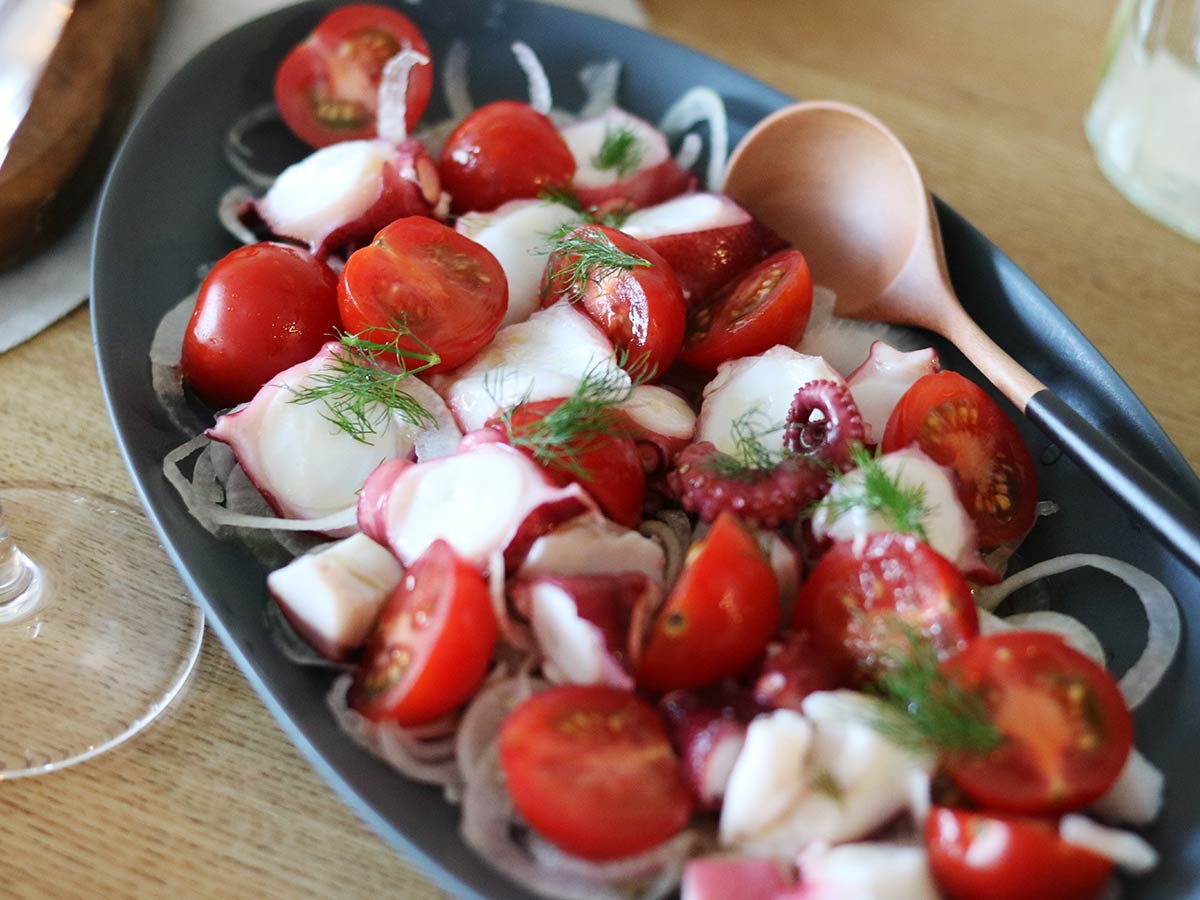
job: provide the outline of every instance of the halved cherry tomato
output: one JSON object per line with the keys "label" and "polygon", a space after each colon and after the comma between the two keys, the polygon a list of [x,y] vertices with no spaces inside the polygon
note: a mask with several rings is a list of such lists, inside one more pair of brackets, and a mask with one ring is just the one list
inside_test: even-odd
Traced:
{"label": "halved cherry tomato", "polygon": [[[561,247],[597,247],[593,263],[592,251],[557,250],[550,255],[543,281],[543,307],[564,298],[580,304],[591,319],[602,329],[625,359],[627,367],[647,380],[655,380],[666,372],[679,354],[685,332],[687,308],[678,280],[667,262],[647,244],[608,226],[584,224],[567,235]],[[605,259],[628,260],[628,264],[606,264]]]}
{"label": "halved cherry tomato", "polygon": [[459,559],[448,543],[438,539],[413,564],[385,606],[365,649],[349,695],[350,706],[371,720],[393,720],[406,727],[431,722],[455,709],[472,696],[487,672],[499,632],[486,581],[480,573]]}
{"label": "halved cherry tomato", "polygon": [[792,627],[809,632],[819,653],[842,664],[844,675],[869,673],[881,664],[889,651],[906,648],[908,638],[903,629],[930,641],[942,660],[962,651],[978,633],[978,618],[970,588],[954,565],[912,534],[878,533],[859,541],[837,541],[823,555],[802,586],[795,607]]}
{"label": "halved cherry tomato", "polygon": [[499,751],[507,785],[517,810],[538,833],[563,850],[591,860],[615,859],[648,850],[679,832],[687,824],[694,805],[663,724],[653,707],[632,693],[603,686],[559,686],[534,695],[511,714],[500,730]]}
{"label": "halved cherry tomato", "polygon": [[337,306],[337,277],[330,268],[305,250],[278,243],[259,243],[235,249],[216,264],[203,281],[183,342],[181,361],[182,376],[208,404],[221,409],[250,399],[266,382],[285,369],[311,358],[336,332],[339,322]]}
{"label": "halved cherry tomato", "polygon": [[[371,244],[353,253],[347,262],[338,285],[338,302],[344,330],[384,344],[396,342],[395,324],[401,321],[413,335],[439,355],[441,362],[430,371],[447,371],[460,366],[492,340],[507,310],[507,281],[501,265],[486,248],[432,219],[417,216],[398,219],[377,234]],[[414,353],[424,352],[417,340],[408,337],[398,342],[401,349]]]}
{"label": "halved cherry tomato", "polygon": [[946,370],[919,378],[901,398],[888,421],[881,444],[885,453],[914,444],[938,463],[953,469],[957,475],[959,498],[979,528],[979,544],[988,549],[1025,534],[1034,523],[1038,493],[1037,475],[1033,460],[1018,431],[1000,407],[980,387],[956,372]]}
{"label": "halved cherry tomato", "polygon": [[[635,527],[641,520],[646,491],[646,477],[637,446],[633,438],[619,433],[600,433],[592,431],[579,434],[550,459],[539,458],[527,447],[521,446],[522,451],[545,469],[552,481],[562,486],[577,483],[589,493],[609,518],[628,527]],[[551,399],[522,404],[511,411],[507,427],[497,416],[488,422],[488,426],[503,432],[510,431],[518,438],[535,434],[545,417],[560,406],[564,400]]]}
{"label": "halved cherry tomato", "polygon": [[683,571],[654,622],[648,641],[636,663],[635,677],[640,686],[657,691],[699,687],[745,671],[760,657],[779,623],[778,585],[773,571],[756,542],[732,514],[719,514],[707,536],[690,549]]}
{"label": "halved cherry tomato", "polygon": [[798,250],[787,250],[773,255],[727,286],[692,314],[680,358],[690,366],[705,371],[715,371],[721,362],[761,353],[779,344],[794,346],[803,336],[811,313],[813,290],[812,277],[803,255]]}
{"label": "halved cherry tomato", "polygon": [[934,807],[926,821],[925,838],[931,871],[942,893],[951,900],[1093,900],[1114,867],[1111,861],[1084,848],[1067,843],[1060,838],[1055,820],[1022,818],[939,807]]}
{"label": "halved cherry tomato", "polygon": [[492,210],[509,200],[534,197],[547,188],[568,188],[575,171],[575,160],[566,143],[550,120],[525,103],[504,100],[493,102],[474,111],[455,128],[442,149],[440,168],[443,185],[450,193],[454,210],[461,213]]}
{"label": "halved cherry tomato", "polygon": [[[321,20],[306,40],[291,50],[277,70],[274,85],[275,101],[286,124],[299,138],[314,147],[322,147],[339,141],[375,137],[379,86],[384,63],[403,50],[412,50],[429,58],[429,48],[418,28],[406,17],[394,9],[368,4],[354,4],[337,9]],[[406,95],[406,125],[411,130],[418,122],[427,105],[432,89],[432,64],[424,63],[411,68]]]}
{"label": "halved cherry tomato", "polygon": [[1082,808],[1103,794],[1115,782],[1130,752],[1133,735],[1132,720],[1118,685],[1107,672],[1053,634],[1017,631],[978,637],[958,656],[944,664],[947,674],[956,682],[980,694],[1004,740],[1000,747],[986,754],[958,754],[947,758],[947,770],[957,786],[974,801],[995,810],[1025,814],[1059,813]]}

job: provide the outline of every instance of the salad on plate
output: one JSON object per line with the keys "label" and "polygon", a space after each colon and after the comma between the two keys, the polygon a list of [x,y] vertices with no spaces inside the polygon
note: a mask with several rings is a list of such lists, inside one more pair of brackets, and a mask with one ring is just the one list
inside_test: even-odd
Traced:
{"label": "salad on plate", "polygon": [[[1118,872],[1139,877],[1156,867],[1156,851],[1134,830],[1157,817],[1164,778],[1135,747],[1131,712],[1162,678],[1180,638],[1175,601],[1157,580],[1117,560],[1081,553],[1006,573],[1031,528],[1054,528],[1053,504],[1039,502],[1036,465],[1006,411],[973,381],[945,368],[917,332],[836,318],[832,293],[814,282],[804,257],[719,190],[728,142],[722,98],[698,85],[651,124],[616,105],[619,63],[591,60],[579,71],[588,99],[578,110],[561,110],[533,49],[513,44],[530,95],[474,106],[464,44],[435,61],[417,26],[395,9],[359,4],[333,10],[277,67],[274,104],[231,124],[226,155],[242,181],[218,200],[221,220],[243,245],[208,267],[197,291],[163,319],[150,355],[161,403],[193,438],[166,457],[163,468],[193,515],[218,537],[246,541],[273,569],[267,581],[279,649],[297,663],[337,669],[327,705],[338,728],[407,777],[438,785],[461,810],[462,839],[507,876],[543,897],[830,898],[1091,900],[1119,893]],[[997,616],[1008,594],[1079,565],[1107,570],[1137,591],[1150,625],[1145,653],[1119,680],[1106,670],[1104,648],[1082,621],[1051,611]],[[246,138],[279,117],[313,152],[279,173],[259,170]],[[450,118],[424,121],[437,64]],[[191,419],[195,398],[214,414],[206,423]]]}

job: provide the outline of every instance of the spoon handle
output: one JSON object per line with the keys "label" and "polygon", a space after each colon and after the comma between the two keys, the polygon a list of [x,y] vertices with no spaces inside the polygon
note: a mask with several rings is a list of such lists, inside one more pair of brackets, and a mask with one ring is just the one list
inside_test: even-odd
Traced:
{"label": "spoon handle", "polygon": [[1185,565],[1200,575],[1200,512],[1186,503],[1154,474],[1131,457],[1109,437],[1092,425],[1049,389],[1044,389],[1031,396],[1025,409],[1026,415],[1074,461],[1098,480],[1115,499],[1140,518]]}

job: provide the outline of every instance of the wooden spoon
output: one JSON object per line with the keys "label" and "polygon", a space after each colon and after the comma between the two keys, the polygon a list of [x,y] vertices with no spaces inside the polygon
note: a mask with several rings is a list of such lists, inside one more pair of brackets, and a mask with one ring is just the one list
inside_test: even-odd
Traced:
{"label": "wooden spoon", "polygon": [[1116,499],[1141,518],[1191,568],[1200,573],[1200,514],[1022,367],[979,328],[962,307],[951,285],[932,201],[914,161],[899,139],[872,115],[846,104],[819,101],[795,104],[770,115],[748,133],[731,155],[724,191],[805,253],[815,280],[837,292],[837,315],[922,327],[950,340],[1007,398],[1081,466],[1099,480]]}

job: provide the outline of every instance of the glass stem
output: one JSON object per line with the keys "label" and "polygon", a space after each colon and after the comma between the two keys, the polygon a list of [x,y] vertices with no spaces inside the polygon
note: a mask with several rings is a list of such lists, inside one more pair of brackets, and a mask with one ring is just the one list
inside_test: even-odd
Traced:
{"label": "glass stem", "polygon": [[0,622],[9,621],[25,614],[36,601],[36,586],[39,580],[37,567],[17,546],[8,529],[0,508]]}

